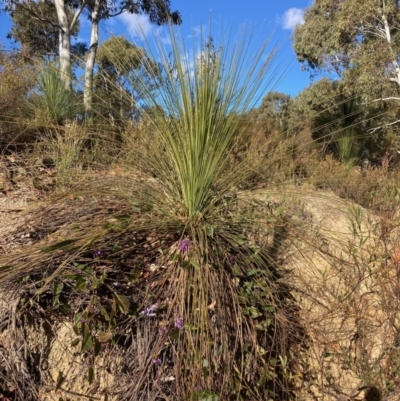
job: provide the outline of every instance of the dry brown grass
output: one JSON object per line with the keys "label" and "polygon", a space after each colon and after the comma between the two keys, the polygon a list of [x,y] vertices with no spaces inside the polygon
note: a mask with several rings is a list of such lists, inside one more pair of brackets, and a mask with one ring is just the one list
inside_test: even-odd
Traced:
{"label": "dry brown grass", "polygon": [[25,113],[24,106],[25,102],[24,98],[35,83],[35,69],[31,64],[27,64],[23,54],[19,52],[8,52],[0,48],[0,144],[3,146],[8,145],[22,144],[29,138],[32,132],[26,125],[26,119],[21,118]]}

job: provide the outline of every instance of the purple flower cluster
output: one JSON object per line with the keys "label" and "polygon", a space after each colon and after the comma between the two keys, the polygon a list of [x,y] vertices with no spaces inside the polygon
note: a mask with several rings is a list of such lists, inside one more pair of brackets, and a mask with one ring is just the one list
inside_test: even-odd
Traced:
{"label": "purple flower cluster", "polygon": [[160,366],[162,364],[162,360],[160,358],[156,358],[158,359],[155,359],[152,361],[155,367],[156,366]]}
{"label": "purple flower cluster", "polygon": [[183,330],[184,328],[184,324],[183,317],[179,317],[175,323],[175,327],[179,329],[179,330]]}
{"label": "purple flower cluster", "polygon": [[187,253],[189,249],[189,247],[191,242],[189,238],[185,238],[181,240],[180,239],[178,246],[178,250],[183,253]]}
{"label": "purple flower cluster", "polygon": [[157,303],[150,306],[151,307],[146,308],[140,312],[140,314],[148,317],[152,317],[156,316],[155,310],[156,311],[158,307],[158,305]]}

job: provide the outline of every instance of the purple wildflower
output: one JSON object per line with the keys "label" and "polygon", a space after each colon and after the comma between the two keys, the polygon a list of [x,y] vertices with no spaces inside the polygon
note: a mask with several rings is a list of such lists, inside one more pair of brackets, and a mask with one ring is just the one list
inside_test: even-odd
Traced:
{"label": "purple wildflower", "polygon": [[179,329],[179,330],[183,330],[184,328],[184,326],[183,317],[179,317],[175,323],[175,327]]}
{"label": "purple wildflower", "polygon": [[164,335],[165,334],[167,330],[166,327],[159,327],[158,329],[158,333],[161,335]]}
{"label": "purple wildflower", "polygon": [[100,250],[96,250],[94,254],[95,257],[99,257],[101,255],[101,251]]}
{"label": "purple wildflower", "polygon": [[145,316],[150,317],[156,316],[155,310],[158,308],[158,304],[157,303],[150,306],[151,307],[146,308],[142,311],[139,313]]}
{"label": "purple wildflower", "polygon": [[160,358],[156,358],[158,359],[155,359],[152,361],[155,367],[156,366],[160,366],[162,364],[162,360]]}
{"label": "purple wildflower", "polygon": [[116,287],[120,286],[120,283],[118,282],[113,282],[112,285]]}
{"label": "purple wildflower", "polygon": [[180,239],[178,246],[178,250],[183,253],[187,253],[189,249],[189,246],[191,242],[189,238],[185,238],[181,240]]}

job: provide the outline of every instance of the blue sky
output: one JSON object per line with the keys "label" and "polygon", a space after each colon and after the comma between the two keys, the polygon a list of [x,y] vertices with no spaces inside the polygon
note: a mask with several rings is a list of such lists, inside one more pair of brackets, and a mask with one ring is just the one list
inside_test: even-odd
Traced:
{"label": "blue sky", "polygon": [[[222,29],[217,25],[233,25],[233,31],[237,30],[238,26],[244,23],[255,25],[259,37],[267,38],[271,32],[274,32],[274,38],[279,39],[283,46],[282,56],[285,60],[285,65],[289,66],[283,80],[276,89],[291,95],[295,95],[310,83],[309,74],[301,69],[291,45],[290,38],[295,25],[303,22],[304,9],[312,4],[310,0],[188,0],[171,0],[171,9],[180,11],[183,21],[181,28],[184,36],[189,38],[192,32],[197,30],[202,24],[208,26],[211,12],[213,26],[211,31],[216,32]],[[147,36],[151,36],[158,28],[150,24],[145,16],[124,14],[101,24],[100,40],[105,40],[111,34],[124,35],[133,40],[138,39],[138,22]],[[7,48],[11,47],[11,43],[6,39],[6,35],[11,25],[10,17],[2,13],[0,17],[0,40]],[[89,42],[90,38],[90,25],[85,17],[81,17],[81,30],[79,34],[79,40]]]}

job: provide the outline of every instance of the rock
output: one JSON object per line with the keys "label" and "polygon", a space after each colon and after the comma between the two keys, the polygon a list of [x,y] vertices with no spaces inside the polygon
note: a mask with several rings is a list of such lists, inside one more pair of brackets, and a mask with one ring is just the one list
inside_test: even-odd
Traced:
{"label": "rock", "polygon": [[290,278],[294,296],[300,309],[300,318],[308,337],[306,349],[301,356],[297,355],[298,367],[302,373],[295,392],[299,400],[321,400],[328,401],[347,400],[363,394],[365,400],[376,400],[377,390],[392,400],[400,400],[400,381],[398,377],[398,364],[400,360],[400,300],[399,296],[400,280],[400,260],[395,251],[400,238],[398,226],[399,222],[382,219],[355,204],[339,198],[332,193],[319,191],[302,191],[297,187],[291,187],[273,193],[261,192],[252,195],[260,199],[269,199],[285,205],[285,210],[293,210],[293,217],[299,207],[309,220],[304,225],[304,234],[301,225],[287,240],[287,249],[282,266],[292,272]]}

